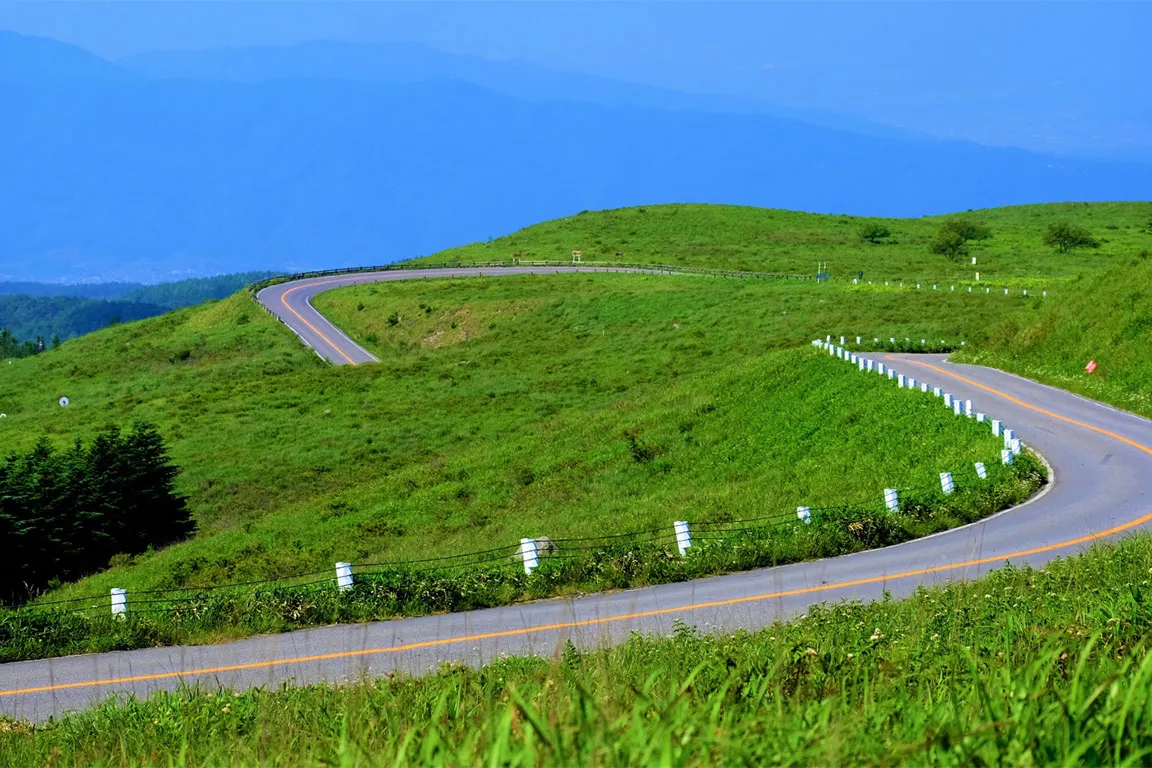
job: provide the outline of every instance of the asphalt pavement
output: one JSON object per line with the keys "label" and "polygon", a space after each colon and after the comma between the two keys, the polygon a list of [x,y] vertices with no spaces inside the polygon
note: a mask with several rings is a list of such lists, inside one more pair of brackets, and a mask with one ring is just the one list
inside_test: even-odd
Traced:
{"label": "asphalt pavement", "polygon": [[[1152,517],[1148,478],[1152,465],[1152,422],[1069,393],[993,369],[948,363],[941,355],[873,355],[899,371],[974,403],[975,410],[1000,420],[1050,464],[1054,481],[1031,501],[974,524],[896,546],[823,560],[667,585],[452,614],[311,629],[211,646],[158,648],[87,655],[0,665],[0,713],[37,721],[94,704],[113,694],[142,696],[188,684],[239,689],[295,683],[356,681],[392,673],[424,674],[446,661],[478,666],[506,655],[558,656],[568,640],[585,649],[621,642],[635,631],[667,635],[678,621],[709,631],[753,629],[802,614],[817,602],[906,596],[920,586],[976,577],[1005,563],[1040,565],[1055,557],[1073,554],[1097,541],[1148,528]],[[260,299],[324,356],[359,364],[375,359],[311,310],[308,298],[333,287],[378,279],[406,279],[401,271],[284,284],[261,292]],[[442,276],[461,276],[455,269]]]}

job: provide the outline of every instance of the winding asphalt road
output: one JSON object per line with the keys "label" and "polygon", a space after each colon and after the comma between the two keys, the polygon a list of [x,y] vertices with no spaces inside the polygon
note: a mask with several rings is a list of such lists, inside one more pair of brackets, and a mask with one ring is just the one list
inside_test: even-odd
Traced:
{"label": "winding asphalt road", "polygon": [[[896,546],[824,560],[669,585],[454,614],[312,629],[212,646],[157,648],[0,665],[0,713],[36,721],[90,705],[114,693],[142,695],[188,683],[235,688],[370,678],[397,672],[419,675],[446,661],[479,665],[505,655],[555,656],[568,640],[585,649],[623,641],[631,632],[669,633],[677,620],[709,630],[756,628],[794,616],[823,601],[879,599],[885,592],[904,597],[922,585],[975,577],[1007,561],[1036,565],[1082,550],[1093,542],[1149,526],[1152,518],[1149,478],[1152,473],[1152,422],[1035,382],[991,369],[948,363],[941,355],[883,357],[901,371],[973,402],[976,409],[1002,421],[1049,461],[1055,476],[1047,491],[1027,503],[971,525]],[[402,271],[310,280],[267,288],[259,297],[324,356],[358,364],[372,359],[311,309],[308,298],[333,287],[372,280],[406,279]]]}

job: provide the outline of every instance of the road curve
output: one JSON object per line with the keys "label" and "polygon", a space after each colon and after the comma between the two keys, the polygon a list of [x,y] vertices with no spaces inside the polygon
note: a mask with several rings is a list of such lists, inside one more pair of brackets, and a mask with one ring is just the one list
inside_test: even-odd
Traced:
{"label": "road curve", "polygon": [[[948,363],[942,355],[902,356],[882,356],[899,370],[973,402],[977,410],[1002,420],[1049,461],[1056,481],[1038,498],[980,522],[892,547],[812,562],[612,593],[543,601],[476,611],[356,625],[340,625],[248,639],[223,645],[148,649],[0,665],[0,713],[36,721],[90,705],[116,692],[142,695],[188,683],[236,688],[325,681],[350,681],[397,672],[419,675],[446,661],[478,665],[505,655],[555,656],[568,640],[585,649],[622,641],[633,631],[669,633],[677,620],[709,630],[756,628],[800,614],[816,603],[846,599],[875,600],[886,592],[903,597],[920,586],[975,577],[1007,561],[1035,565],[1082,550],[1093,542],[1150,526],[1152,504],[1146,480],[1152,468],[1152,422],[1050,387],[992,369]],[[286,320],[304,339],[311,329],[335,346],[341,339],[311,320],[313,328]],[[333,285],[322,278],[290,295],[313,294]],[[261,300],[286,294],[266,290]],[[846,368],[846,375],[869,375]],[[372,278],[355,274],[354,283]],[[356,361],[351,347],[343,352]]]}
{"label": "road curve", "polygon": [[419,269],[356,273],[305,279],[273,285],[257,293],[257,300],[298,335],[302,341],[324,359],[336,365],[356,365],[378,361],[376,357],[355,342],[314,308],[311,302],[316,295],[338,288],[361,284],[400,280],[473,277],[505,275],[548,275],[595,272],[638,273],[658,273],[654,270],[601,267],[525,267]]}

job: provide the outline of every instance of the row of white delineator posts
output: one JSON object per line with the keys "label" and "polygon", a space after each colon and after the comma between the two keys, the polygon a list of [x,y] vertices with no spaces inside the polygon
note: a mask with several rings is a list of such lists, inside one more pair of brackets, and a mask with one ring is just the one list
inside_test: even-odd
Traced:
{"label": "row of white delineator posts", "polygon": [[[926,284],[916,283],[915,288],[919,291]],[[992,291],[991,287],[985,286],[985,293],[990,295]],[[857,285],[861,284],[858,278],[853,278],[853,284]],[[1022,295],[1026,297],[1029,295],[1027,289],[1022,289]],[[956,292],[956,285],[950,285],[950,292]],[[967,286],[967,293],[973,293],[973,286]],[[932,284],[931,290],[936,291],[938,288],[938,284]],[[1004,287],[1004,295],[1009,295],[1010,289]],[[885,281],[883,286],[890,286],[890,281]],[[1047,297],[1047,293],[1044,289],[1041,296]],[[905,287],[904,283],[900,282],[899,287]],[[873,284],[870,280],[867,284],[871,285]]]}
{"label": "row of white delineator posts", "polygon": [[[1000,420],[990,419],[983,413],[975,412],[971,400],[962,400],[938,387],[932,387],[932,394],[943,399],[944,405],[956,414],[974,418],[979,423],[990,422],[993,435],[1004,438],[1004,447],[1001,451],[1002,464],[1012,464],[1014,457],[1021,452],[1023,444],[1012,429],[1006,428]],[[814,346],[827,350],[830,354],[857,366],[860,371],[877,373],[895,381],[899,388],[917,389],[927,394],[930,385],[900,373],[881,362],[864,357],[832,342],[830,336],[822,340],[812,340]],[[885,493],[885,502],[889,509],[898,509],[896,490],[888,489]],[[945,493],[951,493],[954,487],[950,473],[941,473],[941,483]],[[975,464],[978,477],[986,478],[986,469],[982,463]]]}
{"label": "row of white delineator posts", "polygon": [[[830,338],[823,340],[814,340],[812,345],[825,349],[832,355],[858,366],[860,371],[875,372],[895,381],[899,387],[929,392],[928,384],[895,372],[891,367],[861,356],[833,343]],[[1004,437],[1005,447],[1001,454],[1003,464],[1011,464],[1014,456],[1020,452],[1022,445],[1012,429],[1006,429],[999,420],[991,420],[992,434]],[[521,538],[518,553],[526,574],[531,574],[539,565],[541,538]],[[962,401],[936,387],[931,390],[935,396],[943,398],[945,406],[952,409],[956,415],[974,416],[979,423],[987,421],[984,413],[974,413],[971,400]],[[680,555],[684,556],[692,545],[690,526],[687,521],[675,521],[673,527]],[[335,565],[337,587],[341,591],[351,590],[354,583],[352,564],[341,562]],[[127,612],[127,595],[124,589],[112,588],[111,593],[111,606],[113,615],[123,617]],[[884,489],[884,505],[890,511],[899,511],[898,489]],[[956,489],[951,472],[942,472],[940,476],[942,491],[950,495]],[[807,525],[811,522],[811,507],[801,506],[796,509],[797,518]],[[974,466],[979,478],[987,478],[986,466],[978,461]]]}

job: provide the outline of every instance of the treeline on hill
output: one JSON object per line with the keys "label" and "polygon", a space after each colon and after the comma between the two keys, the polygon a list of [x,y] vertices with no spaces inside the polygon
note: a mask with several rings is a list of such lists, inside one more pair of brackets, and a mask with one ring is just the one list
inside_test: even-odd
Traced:
{"label": "treeline on hill", "polygon": [[194,526],[184,498],[175,492],[174,483],[178,470],[171,462],[159,432],[149,424],[137,423],[127,432],[111,425],[85,446],[79,440],[67,450],[57,451],[43,438],[29,453],[8,456],[0,466],[0,550],[5,554],[0,567],[0,602],[18,603],[46,587],[106,567],[111,557],[122,552],[132,554],[175,541],[193,532]]}
{"label": "treeline on hill", "polygon": [[[29,283],[0,283],[0,328],[7,328],[17,339],[67,339],[86,334],[119,322],[128,322],[158,315],[167,311],[226,297],[248,284],[275,275],[270,272],[247,272],[149,285],[126,283],[79,285],[60,285]],[[0,347],[0,356],[17,357],[35,353],[40,346],[33,340],[30,347],[19,345],[21,352],[6,352]]]}
{"label": "treeline on hill", "polygon": [[0,329],[0,358],[17,358],[26,357],[39,353],[43,339],[39,338],[34,341],[27,341],[21,342],[6,326]]}

